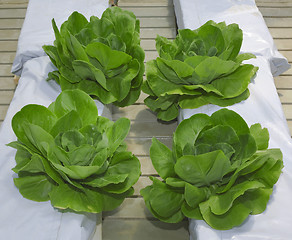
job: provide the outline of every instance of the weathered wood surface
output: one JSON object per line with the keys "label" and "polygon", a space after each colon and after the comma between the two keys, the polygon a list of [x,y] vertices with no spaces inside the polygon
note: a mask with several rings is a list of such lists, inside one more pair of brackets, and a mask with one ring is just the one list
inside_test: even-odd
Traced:
{"label": "weathered wood surface", "polygon": [[17,47],[17,42],[24,19],[26,11],[27,4],[28,0],[0,0],[0,125],[5,117],[8,108],[13,97],[15,86],[12,73],[11,72],[11,68],[13,60],[14,59]]}
{"label": "weathered wood surface", "polygon": [[[287,58],[289,63],[292,63],[292,0],[279,0],[275,1],[271,0],[255,0],[258,6],[275,41],[275,43],[280,52]],[[287,119],[288,124],[290,131],[290,135],[292,132],[292,70],[290,69],[283,74],[275,78],[275,82],[285,115]]]}
{"label": "weathered wood surface", "polygon": [[[114,107],[113,114],[113,119],[117,119],[121,117],[128,117],[131,121],[131,129],[127,139],[128,149],[131,151],[140,159],[142,167],[142,175],[134,187],[134,197],[126,199],[124,203],[117,210],[104,214],[103,229],[103,239],[150,239],[154,240],[167,239],[172,240],[179,239],[184,240],[188,239],[187,222],[172,225],[158,222],[150,213],[146,208],[144,201],[140,194],[140,190],[152,183],[148,176],[155,176],[157,174],[152,165],[149,156],[149,151],[152,137],[156,137],[171,148],[172,142],[172,135],[177,126],[177,122],[173,122],[169,124],[164,124],[157,121],[157,117],[144,105],[143,101],[146,95],[142,94],[135,105],[123,108],[118,108]],[[176,26],[173,6],[171,0],[161,0],[155,1],[151,0],[143,1],[119,0],[119,6],[123,8],[134,12],[141,23],[141,44],[145,51],[146,57],[146,61],[154,59],[158,56],[155,46],[155,39],[157,34],[173,39],[176,35]]]}

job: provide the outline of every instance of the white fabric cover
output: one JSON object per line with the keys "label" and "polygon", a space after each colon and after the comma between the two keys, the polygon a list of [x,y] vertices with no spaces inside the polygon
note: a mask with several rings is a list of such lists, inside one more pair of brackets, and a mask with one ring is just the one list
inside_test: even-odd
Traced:
{"label": "white fabric cover", "polygon": [[[270,136],[269,148],[280,148],[283,154],[284,167],[283,172],[274,188],[273,193],[265,211],[259,215],[249,216],[247,220],[240,226],[229,230],[223,231],[215,230],[210,227],[202,220],[190,220],[190,240],[207,240],[205,239],[219,240],[290,240],[292,235],[292,227],[291,229],[292,218],[292,142],[289,131],[281,105],[270,70],[269,64],[266,59],[262,57],[256,58],[245,62],[255,65],[260,67],[253,81],[249,84],[250,96],[247,100],[227,108],[234,111],[243,117],[249,126],[255,123],[259,123],[268,129]],[[188,118],[197,113],[205,113],[209,115],[222,108],[214,105],[206,105],[197,109],[182,109],[180,112],[180,122],[184,119]]]}
{"label": "white fabric cover", "polygon": [[48,44],[52,45],[55,38],[51,22],[53,18],[54,18],[58,27],[60,27],[63,22],[67,20],[70,15],[75,11],[82,13],[87,18],[93,15],[100,17],[104,11],[109,5],[108,0],[40,0],[29,0],[26,15],[18,41],[18,47],[11,71],[15,74],[19,76],[21,75],[23,65],[28,59],[46,55],[42,48],[43,45]]}
{"label": "white fabric cover", "polygon": [[[69,212],[63,213],[52,207],[49,201],[40,203],[25,199],[14,185],[13,179],[17,175],[11,170],[15,165],[15,156],[16,150],[5,145],[17,139],[11,127],[11,120],[15,113],[19,111],[24,106],[28,104],[37,104],[47,106],[56,99],[60,92],[59,85],[52,81],[48,82],[46,80],[48,72],[53,71],[54,67],[47,55],[42,57],[35,58],[26,62],[13,99],[8,110],[6,117],[0,129],[0,203],[0,239],[11,240],[21,239],[24,240],[88,240],[93,236],[97,221],[101,214],[80,214]],[[96,100],[99,114],[105,115],[110,118],[110,110]]]}
{"label": "white fabric cover", "polygon": [[286,58],[281,54],[278,51],[271,35],[260,12],[257,7],[254,0],[178,0],[174,0],[175,13],[177,20],[178,28],[182,29],[186,28],[193,29],[197,29],[206,22],[210,20],[217,22],[225,21],[226,24],[237,23],[243,31],[243,42],[241,52],[250,52],[257,55],[266,57],[270,63],[273,76],[277,76],[289,69],[290,67]]}

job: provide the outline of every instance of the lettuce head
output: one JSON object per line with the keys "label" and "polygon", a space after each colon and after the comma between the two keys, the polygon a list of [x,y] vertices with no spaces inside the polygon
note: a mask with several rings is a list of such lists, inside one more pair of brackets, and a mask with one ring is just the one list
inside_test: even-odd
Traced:
{"label": "lettuce head", "polygon": [[101,18],[92,16],[89,21],[81,14],[77,12],[73,12],[65,22],[61,26],[59,31],[53,18],[52,23],[55,36],[54,45],[46,45],[42,47],[58,70],[49,73],[48,79],[54,79],[61,86],[62,90],[71,89],[79,89],[105,104],[113,103],[113,104],[121,107],[131,105],[137,100],[140,95],[144,71],[144,62],[145,54],[140,45],[140,24],[133,13],[116,7],[106,9]]}
{"label": "lettuce head", "polygon": [[133,187],[140,175],[140,164],[138,159],[130,152],[126,150],[126,145],[124,141],[130,128],[130,121],[124,117],[114,122],[106,118],[99,116],[94,100],[81,90],[64,90],[48,108],[40,105],[31,104],[23,107],[12,119],[12,128],[18,140],[7,145],[17,149],[15,158],[17,164],[12,170],[19,175],[13,181],[24,198],[40,202],[50,200],[53,207],[61,209],[68,209],[78,212],[91,212],[95,213],[114,209],[122,203],[124,198],[133,194]]}
{"label": "lettuce head", "polygon": [[229,106],[242,101],[249,97],[248,85],[255,74],[258,68],[250,64],[242,64],[242,61],[255,57],[255,56],[249,53],[239,54],[242,42],[243,35],[237,24],[233,24],[227,25],[223,22],[217,24],[213,21],[209,21],[196,30],[184,29],[179,30],[177,37],[172,41],[160,36],[156,37],[156,46],[159,56],[156,60],[151,60],[146,63],[146,79],[143,83],[142,90],[149,95],[145,100],[145,104],[156,113],[158,118],[165,121],[169,121],[175,119],[178,115],[178,111],[179,107],[184,109],[188,108],[193,109],[208,104],[212,104],[224,107]]}
{"label": "lettuce head", "polygon": [[194,219],[203,220],[214,229],[225,230],[238,226],[250,215],[260,214],[265,210],[273,190],[273,186],[277,181],[283,167],[282,154],[280,149],[268,149],[269,135],[268,130],[255,123],[250,128],[243,119],[236,113],[230,110],[222,109],[209,116],[204,114],[197,114],[181,122],[174,133],[172,150],[154,138],[150,149],[150,157],[154,167],[162,180],[152,177],[153,184],[141,190],[141,194],[144,198],[147,207],[155,217],[164,222],[173,223],[179,222],[186,217]]}

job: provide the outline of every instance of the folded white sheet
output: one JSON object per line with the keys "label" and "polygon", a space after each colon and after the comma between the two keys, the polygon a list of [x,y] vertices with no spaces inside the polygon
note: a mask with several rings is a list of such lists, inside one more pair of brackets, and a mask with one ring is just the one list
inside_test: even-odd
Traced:
{"label": "folded white sheet", "polygon": [[196,0],[174,0],[175,13],[176,15],[178,26],[181,29],[186,28],[195,29],[199,27],[209,20],[213,20],[216,22],[220,22],[224,21],[228,24],[237,23],[243,31],[243,42],[241,52],[250,52],[257,55],[266,57],[270,63],[273,76],[277,76],[289,69],[290,67],[286,58],[278,52],[272,37],[259,10],[256,5],[254,0]]}
{"label": "folded white sheet", "polygon": [[[291,229],[292,218],[292,142],[285,118],[270,70],[269,64],[266,59],[262,57],[255,58],[245,62],[260,66],[256,76],[249,86],[251,96],[246,100],[227,108],[236,112],[242,116],[249,125],[256,123],[260,123],[264,127],[268,129],[270,136],[269,148],[280,148],[283,154],[284,167],[283,172],[274,188],[274,191],[264,213],[259,215],[249,216],[247,220],[240,226],[226,231],[215,230],[210,227],[203,221],[194,220],[190,219],[190,240],[207,240],[205,239],[219,240],[290,240],[292,235],[292,227]],[[207,105],[196,109],[182,109],[180,112],[180,122],[184,119],[188,118],[197,113],[205,113],[209,115],[222,108],[214,105]]]}
{"label": "folded white sheet", "polygon": [[[11,127],[11,120],[15,113],[19,111],[24,106],[28,104],[37,104],[47,106],[54,101],[61,91],[58,85],[54,81],[46,82],[48,72],[53,71],[54,67],[47,55],[27,61],[24,65],[23,71],[5,119],[0,130],[0,204],[0,239],[13,240],[19,239],[24,240],[88,240],[93,236],[96,226],[97,220],[101,219],[101,214],[80,214],[67,212],[65,213],[53,208],[49,202],[43,202],[39,203],[23,198],[16,187],[14,186],[13,179],[15,175],[11,169],[15,166],[15,156],[16,150],[4,145],[17,139]],[[96,100],[96,102],[99,114],[111,118],[109,107],[105,106]],[[95,237],[97,240],[98,232]]]}
{"label": "folded white sheet", "polygon": [[78,11],[88,18],[93,15],[100,17],[104,11],[109,5],[108,0],[58,0],[29,0],[26,15],[19,38],[16,56],[13,63],[11,72],[19,76],[21,75],[23,65],[28,59],[46,55],[42,48],[43,45],[48,44],[52,44],[55,38],[51,22],[54,17],[58,27],[75,11]]}

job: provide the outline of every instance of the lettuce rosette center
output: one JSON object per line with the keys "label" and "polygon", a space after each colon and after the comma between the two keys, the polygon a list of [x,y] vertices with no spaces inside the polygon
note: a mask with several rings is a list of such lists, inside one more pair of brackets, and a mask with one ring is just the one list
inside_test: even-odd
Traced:
{"label": "lettuce rosette center", "polygon": [[106,118],[99,116],[95,102],[87,94],[80,90],[64,90],[48,108],[40,105],[29,104],[22,108],[12,119],[12,127],[18,139],[7,145],[17,149],[16,156],[16,165],[13,169],[19,176],[13,180],[16,186],[25,198],[36,201],[50,201],[53,206],[60,209],[69,209],[79,212],[92,212],[96,213],[106,210],[112,210],[121,204],[124,198],[133,194],[133,187],[140,175],[140,162],[132,153],[127,151],[124,140],[129,132],[130,122],[126,117],[113,122]]}
{"label": "lettuce rosette center", "polygon": [[242,61],[255,57],[254,55],[249,53],[239,54],[242,42],[243,35],[237,24],[233,24],[227,25],[223,22],[217,24],[213,21],[209,21],[196,30],[184,29],[179,30],[175,40],[169,40],[161,36],[157,36],[156,41],[156,48],[160,56],[155,60],[148,61],[146,65],[146,79],[143,83],[142,90],[149,95],[145,100],[145,104],[153,111],[157,113],[157,117],[162,120],[167,121],[175,119],[178,115],[178,111],[179,107],[184,109],[189,108],[193,109],[208,104],[213,104],[224,107],[243,101],[249,97],[248,85],[255,74],[258,68],[250,64],[243,64]]}
{"label": "lettuce rosette center", "polygon": [[173,223],[180,222],[184,217],[203,220],[213,228],[221,230],[226,230],[240,225],[250,215],[260,214],[265,210],[273,188],[279,177],[283,166],[281,149],[268,149],[269,135],[268,130],[259,124],[255,124],[249,127],[243,119],[236,113],[230,110],[222,109],[209,116],[204,114],[197,114],[181,122],[174,133],[172,150],[153,137],[150,151],[150,157],[153,165],[162,180],[152,177],[153,184],[141,190],[142,195],[148,208],[155,217],[162,221]]}

